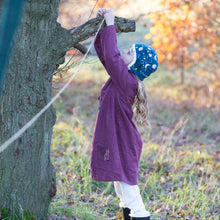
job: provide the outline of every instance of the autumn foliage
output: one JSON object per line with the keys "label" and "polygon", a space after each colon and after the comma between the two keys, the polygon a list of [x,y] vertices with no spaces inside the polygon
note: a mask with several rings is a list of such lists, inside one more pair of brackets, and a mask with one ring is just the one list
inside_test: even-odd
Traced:
{"label": "autumn foliage", "polygon": [[220,21],[219,17],[220,5],[220,0],[195,0],[191,1],[183,0],[161,0],[161,4],[164,6],[164,10],[158,11],[150,15],[153,22],[150,33],[145,36],[146,39],[153,39],[153,47],[157,48],[160,63],[166,62],[168,68],[179,68],[183,71],[188,68],[196,66],[196,73],[202,73],[212,74],[215,80],[220,81],[219,55],[220,53]]}

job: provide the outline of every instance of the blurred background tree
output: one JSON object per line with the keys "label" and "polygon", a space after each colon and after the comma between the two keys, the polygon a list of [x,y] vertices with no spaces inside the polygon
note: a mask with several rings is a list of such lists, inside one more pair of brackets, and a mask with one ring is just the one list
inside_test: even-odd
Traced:
{"label": "blurred background tree", "polygon": [[153,39],[153,46],[158,51],[160,63],[166,63],[168,69],[180,70],[181,76],[181,83],[184,83],[184,74],[186,70],[192,67],[195,67],[192,72],[206,76],[213,90],[214,89],[219,86],[220,78],[219,58],[220,46],[220,19],[218,15],[220,10],[220,0],[195,0],[191,1],[183,0],[161,0],[160,3],[164,6],[164,10],[157,11],[151,14],[150,17],[152,21],[152,26],[150,30],[150,34],[145,35],[146,39]]}

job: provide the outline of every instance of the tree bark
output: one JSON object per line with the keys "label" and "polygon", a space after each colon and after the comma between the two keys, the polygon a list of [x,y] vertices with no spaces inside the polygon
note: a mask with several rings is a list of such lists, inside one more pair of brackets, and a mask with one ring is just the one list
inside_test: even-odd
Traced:
{"label": "tree bark", "polygon": [[[0,139],[2,143],[11,136],[26,123],[50,101],[52,80],[52,75],[55,65],[56,56],[58,52],[54,53],[56,49],[54,45],[54,35],[57,30],[56,19],[59,0],[53,1],[46,0],[42,1],[32,0],[27,1],[19,30],[17,34],[7,73],[7,78],[3,88],[3,94],[0,101]],[[50,159],[50,146],[52,131],[56,118],[54,109],[52,107],[40,117],[38,121],[17,140],[2,153],[0,155],[0,208],[5,208],[12,214],[21,216],[21,209],[34,214],[37,219],[45,219],[51,199],[55,194],[56,190],[55,171]]]}
{"label": "tree bark", "polygon": [[[64,30],[56,21],[58,13],[59,0],[28,0],[25,7],[20,27],[16,37],[15,43],[7,72],[7,76],[0,99],[0,142],[3,143],[22,127],[50,101],[53,73],[57,66],[58,60],[62,57],[69,48],[86,39],[95,33],[100,22],[100,18],[93,19],[84,25],[78,27],[73,30]],[[31,212],[37,220],[46,219],[48,208],[52,198],[56,192],[56,183],[55,170],[50,160],[50,148],[53,125],[55,124],[56,118],[55,109],[51,107],[19,138],[4,151],[0,155],[0,209],[3,208],[14,214],[21,216],[21,210]],[[135,22],[120,18],[116,23],[117,31],[134,31],[135,27]]]}

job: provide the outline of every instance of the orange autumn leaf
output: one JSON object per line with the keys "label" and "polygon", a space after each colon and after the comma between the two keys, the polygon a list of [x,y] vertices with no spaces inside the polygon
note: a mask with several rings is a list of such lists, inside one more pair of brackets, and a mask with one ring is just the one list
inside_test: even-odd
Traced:
{"label": "orange autumn leaf", "polygon": [[151,39],[152,35],[151,34],[147,34],[143,37],[146,37],[144,38],[148,40]]}
{"label": "orange autumn leaf", "polygon": [[79,128],[75,128],[75,132],[81,132],[81,129]]}
{"label": "orange autumn leaf", "polygon": [[200,57],[200,55],[198,51],[197,51],[192,54],[198,58]]}
{"label": "orange autumn leaf", "polygon": [[182,212],[181,212],[177,213],[182,217],[186,214]]}
{"label": "orange autumn leaf", "polygon": [[122,214],[120,212],[116,212],[116,218],[118,219],[122,219]]}
{"label": "orange autumn leaf", "polygon": [[215,89],[218,88],[220,85],[219,81],[215,80],[212,86],[214,90]]}
{"label": "orange autumn leaf", "polygon": [[203,70],[200,69],[196,70],[196,74],[200,74],[202,71]]}
{"label": "orange autumn leaf", "polygon": [[158,32],[157,28],[152,27],[150,30],[151,34],[154,35],[152,34],[157,34],[157,30]]}
{"label": "orange autumn leaf", "polygon": [[170,52],[167,57],[168,60],[172,60],[172,54]]}

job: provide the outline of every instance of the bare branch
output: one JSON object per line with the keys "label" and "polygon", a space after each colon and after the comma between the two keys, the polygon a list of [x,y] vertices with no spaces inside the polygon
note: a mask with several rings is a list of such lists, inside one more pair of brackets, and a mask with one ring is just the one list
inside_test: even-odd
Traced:
{"label": "bare branch", "polygon": [[[83,45],[79,43],[76,43],[74,46],[74,48],[78,49],[82,54],[84,54],[88,51],[87,50],[86,46]],[[90,50],[88,54],[91,54]]]}

